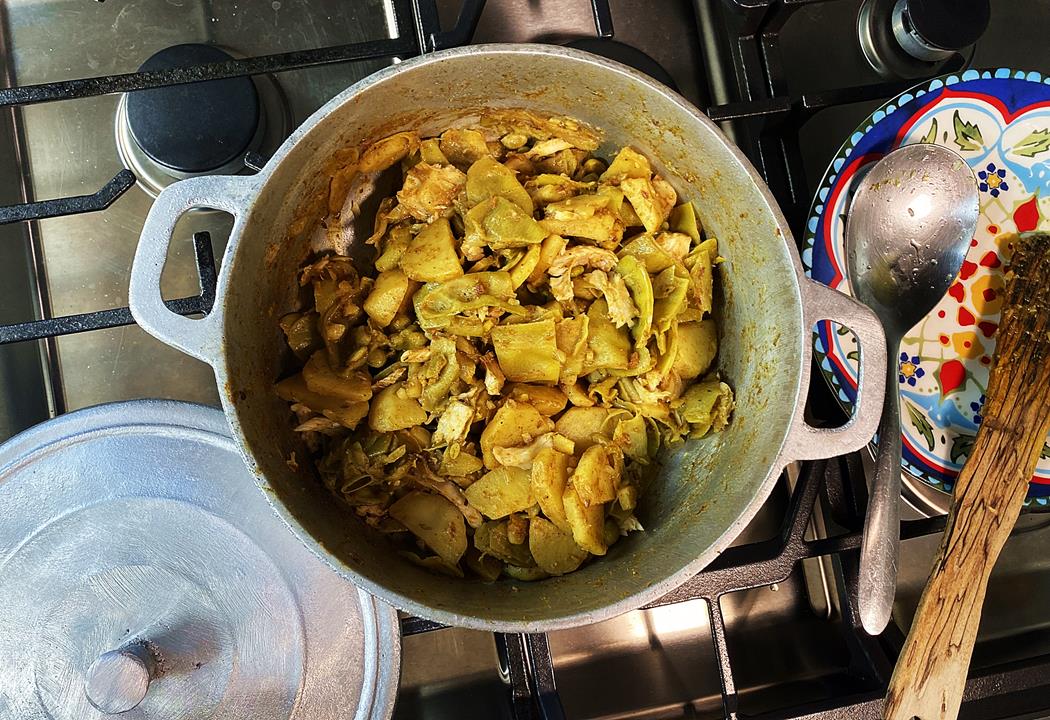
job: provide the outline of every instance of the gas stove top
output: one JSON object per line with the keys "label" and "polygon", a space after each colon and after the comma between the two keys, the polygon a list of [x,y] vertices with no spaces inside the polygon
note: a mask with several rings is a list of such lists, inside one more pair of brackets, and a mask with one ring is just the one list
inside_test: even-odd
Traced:
{"label": "gas stove top", "polygon": [[[799,238],[815,186],[843,140],[874,107],[918,80],[967,67],[1013,67],[1050,72],[1050,0],[979,1],[833,0],[666,0],[655,2],[560,0],[530,3],[507,0],[273,0],[146,0],[130,3],[75,0],[2,2],[4,78],[0,163],[0,266],[3,270],[0,309],[0,436],[6,437],[51,415],[102,402],[141,397],[164,397],[218,404],[211,369],[153,340],[133,325],[125,306],[130,263],[145,214],[159,189],[181,177],[203,172],[253,172],[291,129],[337,92],[380,67],[422,52],[469,42],[567,43],[630,63],[677,89],[721,124],[763,174]],[[756,520],[714,566],[656,605],[589,627],[535,636],[502,635],[434,626],[417,618],[403,617],[404,665],[396,718],[472,718],[875,717],[944,523],[905,506],[903,565],[892,627],[875,639],[863,634],[853,608],[867,456],[857,455],[790,468]],[[1025,515],[992,576],[963,717],[1050,717],[1050,572],[1046,515]],[[230,219],[217,212],[195,212],[181,220],[165,272],[165,293],[185,315],[207,311],[214,294],[214,257],[221,257]],[[844,419],[829,392],[816,382],[809,397],[813,421],[832,425]],[[186,143],[182,117],[203,137],[221,128],[218,144]]]}

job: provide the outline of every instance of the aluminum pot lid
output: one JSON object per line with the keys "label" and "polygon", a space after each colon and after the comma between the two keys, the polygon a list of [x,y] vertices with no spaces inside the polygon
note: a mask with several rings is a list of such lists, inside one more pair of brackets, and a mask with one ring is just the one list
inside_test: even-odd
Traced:
{"label": "aluminum pot lid", "polygon": [[121,719],[244,718],[388,718],[392,712],[401,665],[397,612],[339,577],[303,546],[272,511],[243,462],[219,410],[171,401],[137,401],[100,406],[64,415],[21,434],[0,448],[0,718],[74,720],[120,714]]}

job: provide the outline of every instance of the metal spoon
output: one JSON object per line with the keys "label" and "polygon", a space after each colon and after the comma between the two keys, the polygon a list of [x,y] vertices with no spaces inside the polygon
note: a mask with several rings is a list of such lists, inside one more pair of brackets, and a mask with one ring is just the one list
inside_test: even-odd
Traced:
{"label": "metal spoon", "polygon": [[[965,161],[946,147],[929,144],[903,146],[878,161],[861,181],[849,208],[846,224],[846,251],[850,286],[855,297],[870,307],[883,322],[890,359],[897,357],[902,337],[935,307],[958,273],[976,228],[979,212],[979,198],[975,177]],[[901,486],[900,402],[896,392],[898,368],[892,361],[888,369],[887,393],[880,425],[878,450],[861,551],[859,586],[859,609],[863,627],[871,635],[880,633],[889,621],[895,592],[899,549],[899,501]]]}

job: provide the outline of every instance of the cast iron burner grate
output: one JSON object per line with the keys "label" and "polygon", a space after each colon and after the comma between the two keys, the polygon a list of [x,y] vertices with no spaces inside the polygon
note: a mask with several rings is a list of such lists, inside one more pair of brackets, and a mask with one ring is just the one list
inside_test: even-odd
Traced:
{"label": "cast iron burner grate", "polygon": [[[855,593],[865,491],[859,455],[830,460],[803,463],[779,537],[769,541],[731,548],[700,574],[652,606],[704,599],[710,616],[711,635],[718,661],[725,716],[737,718],[738,697],[719,599],[730,593],[782,582],[803,559],[835,556],[843,587],[840,625],[850,656],[848,672],[864,690],[777,712],[775,717],[864,719],[880,717],[883,693],[903,638],[893,626],[877,639],[864,634],[851,601]],[[741,121],[739,141],[767,182],[799,238],[812,192],[805,180],[799,148],[799,128],[816,111],[837,105],[884,98],[908,88],[915,80],[871,84],[793,96],[789,95],[777,35],[793,12],[806,5],[845,0],[724,0],[724,10],[740,20],[730,38],[742,101],[708,107],[707,114],[715,121]],[[399,0],[394,4],[395,38],[173,68],[0,89],[0,108],[159,88],[219,79],[272,74],[321,65],[390,57],[408,57],[471,42],[485,0],[464,0],[453,28],[441,29],[435,0]],[[509,681],[508,700],[513,718],[557,720],[564,717],[547,637],[542,634],[495,636],[503,670]],[[968,681],[962,715],[972,718],[1018,716],[1046,708],[1050,682],[1050,656],[997,669]],[[102,211],[137,182],[133,173],[124,169],[95,194],[25,203],[0,208],[0,225]],[[127,307],[0,325],[0,345],[134,324]],[[200,232],[193,236],[200,290],[196,296],[167,301],[171,309],[183,315],[206,315],[214,303],[216,274],[210,236]],[[842,534],[810,541],[803,537],[818,498],[838,525],[848,529]],[[613,38],[613,19],[607,0],[592,0],[596,38]],[[902,522],[902,537],[911,538],[943,531],[944,518]],[[410,616],[402,621],[402,635],[442,630],[443,626]],[[811,405],[819,416],[842,419],[834,405],[811,396]],[[249,151],[244,162],[249,169],[258,169],[265,160]],[[958,55],[940,69],[945,72],[959,69],[966,61]]]}

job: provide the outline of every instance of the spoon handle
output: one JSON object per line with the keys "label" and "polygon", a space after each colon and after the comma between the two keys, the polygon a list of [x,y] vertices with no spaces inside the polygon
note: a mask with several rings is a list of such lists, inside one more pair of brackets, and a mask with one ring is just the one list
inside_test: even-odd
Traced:
{"label": "spoon handle", "polygon": [[900,403],[897,390],[898,370],[895,360],[899,347],[898,338],[888,338],[889,358],[886,397],[879,429],[879,440],[862,542],[858,588],[858,605],[863,628],[872,636],[881,633],[889,621],[895,596],[899,550],[899,526],[901,482],[901,464]]}

